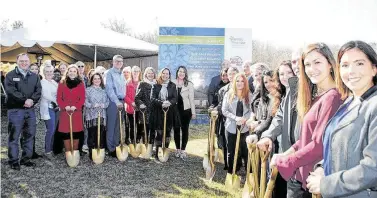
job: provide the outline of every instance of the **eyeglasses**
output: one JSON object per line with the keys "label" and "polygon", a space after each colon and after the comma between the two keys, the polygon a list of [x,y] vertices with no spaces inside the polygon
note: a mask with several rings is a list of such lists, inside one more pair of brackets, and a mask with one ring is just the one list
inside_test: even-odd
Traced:
{"label": "eyeglasses", "polygon": [[80,66],[77,67],[79,68],[84,68],[84,66],[82,65]]}

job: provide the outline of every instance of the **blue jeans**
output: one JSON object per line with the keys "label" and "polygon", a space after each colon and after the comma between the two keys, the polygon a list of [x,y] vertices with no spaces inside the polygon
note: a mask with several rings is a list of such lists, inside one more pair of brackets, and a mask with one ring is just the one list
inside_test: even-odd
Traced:
{"label": "blue jeans", "polygon": [[45,153],[48,153],[52,151],[53,146],[53,142],[55,131],[55,118],[56,114],[54,110],[49,108],[49,114],[50,118],[51,119],[43,121],[45,122],[46,129],[45,142]]}
{"label": "blue jeans", "polygon": [[[22,140],[21,144],[22,150],[22,156],[21,161],[27,162],[32,157],[33,151],[33,139],[35,135],[36,131],[36,118],[34,108],[29,109],[8,109],[8,131],[9,135],[8,140],[8,156],[9,160],[8,163],[10,164],[19,163],[19,145],[21,133],[22,133]],[[27,130],[22,130],[25,123],[27,126]]]}
{"label": "blue jeans", "polygon": [[[108,107],[107,110],[107,129],[106,138],[108,151],[111,152],[115,151],[116,146],[118,146],[120,141],[120,128],[124,126],[123,124],[120,126],[119,119],[119,114],[118,109],[115,103],[114,102],[110,102]],[[124,116],[124,110],[122,110],[121,115],[122,123],[126,122],[123,120]],[[124,128],[122,130],[124,133]],[[123,138],[125,138],[124,135]]]}

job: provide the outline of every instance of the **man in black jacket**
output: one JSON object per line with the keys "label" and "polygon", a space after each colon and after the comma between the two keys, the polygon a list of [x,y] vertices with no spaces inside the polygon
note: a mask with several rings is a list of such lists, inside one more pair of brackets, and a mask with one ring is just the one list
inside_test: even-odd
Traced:
{"label": "man in black jacket", "polygon": [[[207,95],[208,97],[208,102],[209,106],[212,105],[214,97],[215,97],[216,93],[215,94],[216,88],[219,84],[221,82],[221,78],[220,74],[212,78],[209,86]],[[231,64],[229,60],[224,60],[222,63],[222,69],[221,67],[220,71],[225,68],[229,68]]]}
{"label": "man in black jacket", "polygon": [[[8,153],[9,163],[12,169],[20,170],[20,165],[31,166],[36,166],[30,159],[33,153],[33,141],[36,131],[36,118],[34,106],[37,103],[41,96],[41,85],[39,76],[29,71],[30,61],[28,55],[23,53],[17,56],[17,67],[6,75],[5,82],[5,90],[7,94],[8,122],[8,131],[9,135],[8,140]],[[27,128],[22,135],[22,157],[19,163],[19,143],[24,124],[26,124]]]}

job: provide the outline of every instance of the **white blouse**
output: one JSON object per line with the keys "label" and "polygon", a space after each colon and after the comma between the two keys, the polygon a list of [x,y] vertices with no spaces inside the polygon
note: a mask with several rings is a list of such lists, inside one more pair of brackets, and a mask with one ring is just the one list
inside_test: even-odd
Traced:
{"label": "white blouse", "polygon": [[51,102],[53,102],[57,104],[56,100],[57,96],[57,93],[58,83],[57,83],[53,80],[49,81],[45,79],[42,79],[41,82],[42,90],[42,94],[40,102],[40,109],[41,119],[45,120],[49,120],[50,118],[49,112],[49,108],[52,108]]}

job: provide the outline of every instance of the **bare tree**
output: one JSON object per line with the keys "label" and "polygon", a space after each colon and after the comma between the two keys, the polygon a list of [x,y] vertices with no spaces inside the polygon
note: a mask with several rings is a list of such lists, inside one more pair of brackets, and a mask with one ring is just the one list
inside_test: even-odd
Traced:
{"label": "bare tree", "polygon": [[9,21],[9,19],[6,19],[2,21],[0,26],[0,30],[1,34],[3,32],[9,31],[8,25]]}
{"label": "bare tree", "polygon": [[156,30],[155,30],[151,32],[141,33],[137,33],[133,32],[131,28],[130,29],[124,19],[119,20],[115,18],[114,19],[110,19],[105,23],[102,22],[101,25],[104,27],[116,32],[123,34],[142,40],[150,43],[157,44],[158,35],[158,31]]}
{"label": "bare tree", "polygon": [[111,19],[109,19],[107,23],[101,22],[101,25],[104,27],[119,33],[124,34],[130,36],[132,35],[131,27],[130,29],[127,24],[124,20],[124,19],[119,20],[115,18]]}
{"label": "bare tree", "polygon": [[159,31],[155,30],[151,32],[149,32],[138,34],[133,34],[133,38],[134,37],[136,38],[150,43],[157,44],[158,40],[158,32]]}
{"label": "bare tree", "polygon": [[11,24],[12,28],[12,30],[14,30],[19,29],[24,27],[24,25],[23,21],[17,20],[15,21]]}

